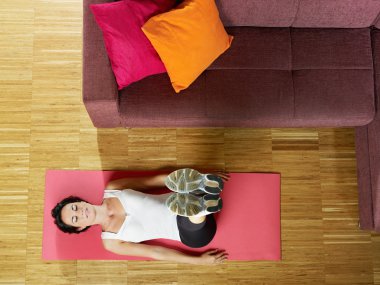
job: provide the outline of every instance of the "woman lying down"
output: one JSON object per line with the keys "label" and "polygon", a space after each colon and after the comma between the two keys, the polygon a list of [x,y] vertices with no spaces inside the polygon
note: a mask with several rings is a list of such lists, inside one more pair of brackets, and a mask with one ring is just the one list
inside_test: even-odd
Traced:
{"label": "woman lying down", "polygon": [[[217,174],[203,174],[195,170],[187,168],[174,171],[168,175],[158,175],[147,177],[132,177],[115,180],[108,183],[104,192],[104,199],[100,205],[93,205],[78,197],[72,196],[65,198],[52,209],[52,214],[59,229],[66,233],[80,233],[87,230],[91,225],[100,225],[102,229],[101,235],[104,247],[111,252],[122,255],[137,256],[181,263],[200,264],[221,264],[229,255],[223,250],[217,249],[209,250],[198,256],[194,256],[161,246],[142,244],[143,241],[162,238],[180,241],[187,246],[197,248],[205,246],[211,242],[217,230],[216,222],[212,214],[222,210],[222,200],[219,195],[223,188],[223,182],[229,180],[229,175],[223,172]],[[155,195],[144,193],[144,190],[166,187],[175,192]]]}

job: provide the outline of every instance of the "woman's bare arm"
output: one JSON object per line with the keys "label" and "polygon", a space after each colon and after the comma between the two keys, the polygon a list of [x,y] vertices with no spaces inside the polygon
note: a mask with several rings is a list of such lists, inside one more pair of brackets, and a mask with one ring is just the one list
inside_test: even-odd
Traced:
{"label": "woman's bare arm", "polygon": [[165,185],[164,181],[167,176],[167,174],[160,174],[158,175],[142,177],[129,177],[115,180],[111,181],[106,185],[106,189],[110,190],[114,190],[131,189],[142,191],[154,188],[160,188],[165,187]]}
{"label": "woman's bare arm", "polygon": [[[161,174],[157,175],[140,177],[128,177],[111,181],[106,185],[106,189],[111,190],[116,190],[131,189],[141,191],[157,188],[161,188],[165,187],[165,179],[168,174]],[[221,177],[225,181],[229,181],[229,174],[223,171],[214,171],[210,172],[217,175]]]}
{"label": "woman's bare arm", "polygon": [[160,246],[149,245],[137,243],[133,243],[116,240],[103,240],[104,247],[108,250],[114,253],[122,255],[128,255],[133,256],[146,257],[158,260],[177,262],[177,263],[202,264],[219,264],[226,260],[228,255],[225,251],[221,250],[211,250],[207,251],[200,256],[196,256],[188,255],[179,251]]}

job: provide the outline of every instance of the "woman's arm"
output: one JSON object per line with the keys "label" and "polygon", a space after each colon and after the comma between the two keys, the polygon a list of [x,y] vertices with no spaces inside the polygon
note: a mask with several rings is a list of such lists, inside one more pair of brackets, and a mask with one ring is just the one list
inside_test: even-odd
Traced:
{"label": "woman's arm", "polygon": [[129,177],[115,180],[111,181],[106,185],[106,189],[111,190],[117,190],[128,189],[141,190],[139,191],[155,188],[160,188],[165,187],[165,185],[164,181],[167,176],[167,174],[160,174],[158,175],[142,177]]}
{"label": "woman's arm", "polygon": [[210,250],[206,252],[199,256],[194,256],[188,255],[179,251],[160,246],[156,246],[137,243],[133,243],[116,240],[103,240],[103,244],[106,249],[114,253],[122,255],[126,255],[144,257],[152,258],[158,260],[170,261],[180,263],[199,264],[197,265],[206,264],[219,264],[226,260],[228,255],[225,251],[221,250]]}

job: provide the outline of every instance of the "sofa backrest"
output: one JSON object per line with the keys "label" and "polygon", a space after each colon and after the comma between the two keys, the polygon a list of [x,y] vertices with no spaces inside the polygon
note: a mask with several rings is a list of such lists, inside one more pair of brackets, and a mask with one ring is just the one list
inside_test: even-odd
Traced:
{"label": "sofa backrest", "polygon": [[380,22],[379,18],[380,12],[380,0],[216,0],[219,10],[221,18],[225,26],[247,26],[270,27],[301,27],[324,28],[362,28],[377,24],[380,28]]}

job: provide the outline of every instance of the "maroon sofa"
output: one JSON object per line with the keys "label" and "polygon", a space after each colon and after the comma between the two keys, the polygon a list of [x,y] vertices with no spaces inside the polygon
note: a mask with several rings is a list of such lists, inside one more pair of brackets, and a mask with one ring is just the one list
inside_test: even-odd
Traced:
{"label": "maroon sofa", "polygon": [[107,2],[111,0],[84,0],[83,63],[83,101],[95,127],[104,128],[127,127],[355,127],[356,131],[360,216],[360,228],[380,231],[380,140],[376,138],[380,131],[380,116],[377,112],[380,103],[377,98],[380,79],[380,29],[380,1],[373,0],[216,0],[222,20],[229,34],[234,35],[232,47],[213,63],[191,86],[179,94],[175,94],[167,74],[154,75],[137,82],[118,92],[116,84],[104,46],[101,32],[88,8],[89,4]]}

